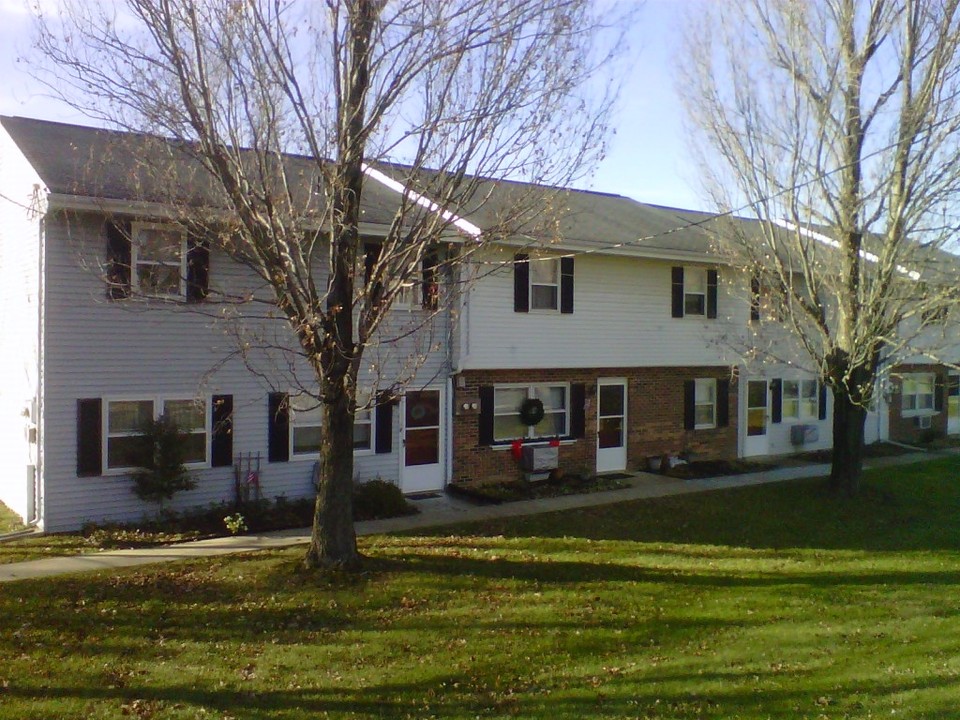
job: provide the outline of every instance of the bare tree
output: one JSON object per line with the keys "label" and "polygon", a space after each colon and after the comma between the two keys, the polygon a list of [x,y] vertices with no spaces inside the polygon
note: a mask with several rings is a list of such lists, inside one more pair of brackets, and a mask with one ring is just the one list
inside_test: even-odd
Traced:
{"label": "bare tree", "polygon": [[830,387],[834,399],[832,487],[852,494],[857,492],[862,469],[864,422],[880,378],[898,358],[916,354],[935,357],[939,333],[933,325],[942,322],[955,298],[956,262],[942,250],[957,229],[956,194],[960,189],[960,18],[956,0],[751,0],[711,5],[691,33],[681,88],[702,146],[708,188],[722,209],[742,208],[760,222],[729,223],[719,235],[720,252],[746,273],[742,285],[763,291],[783,315],[793,342],[753,343],[751,352],[773,360],[790,348]]}
{"label": "bare tree", "polygon": [[[303,3],[292,0],[118,0],[114,1],[63,0],[54,14],[37,9],[37,44],[49,87],[76,108],[122,128],[151,132],[176,141],[176,159],[186,155],[198,170],[190,185],[204,187],[209,201],[200,208],[179,204],[180,221],[210,226],[212,206],[218,208],[213,243],[256,272],[297,340],[298,349],[312,371],[313,393],[322,407],[321,467],[312,538],[305,562],[310,566],[354,567],[360,562],[351,516],[352,442],[358,375],[364,353],[378,337],[393,301],[420,275],[423,259],[439,245],[455,241],[460,249],[440,260],[441,265],[463,260],[478,244],[531,229],[540,211],[525,192],[502,192],[486,178],[505,178],[563,187],[582,175],[602,153],[614,84],[603,81],[620,46],[615,33],[607,38],[593,2],[586,0],[336,0]],[[373,174],[384,182],[401,184],[375,255],[364,251],[362,200]],[[461,219],[485,209],[483,234]],[[157,164],[154,181],[171,170]]]}

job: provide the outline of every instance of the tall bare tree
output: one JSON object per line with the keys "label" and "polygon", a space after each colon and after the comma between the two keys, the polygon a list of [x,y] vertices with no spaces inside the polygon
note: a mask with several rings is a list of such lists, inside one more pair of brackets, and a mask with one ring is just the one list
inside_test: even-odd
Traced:
{"label": "tall bare tree", "polygon": [[958,221],[955,199],[960,188],[960,21],[957,0],[752,0],[704,6],[700,23],[691,28],[681,88],[699,138],[708,188],[722,209],[743,208],[760,223],[732,223],[720,234],[719,249],[760,286],[784,314],[794,345],[755,343],[750,350],[772,359],[791,346],[832,390],[834,450],[830,484],[848,493],[857,493],[862,469],[864,421],[876,393],[877,380],[900,356],[936,354],[937,328],[955,298],[956,264],[940,249],[954,238]]}
{"label": "tall bare tree", "polygon": [[[613,87],[608,74],[621,43],[599,22],[598,9],[590,0],[204,0],[62,0],[55,13],[37,5],[37,44],[49,87],[75,108],[122,128],[149,131],[171,139],[201,172],[191,182],[204,184],[218,209],[216,246],[253,268],[297,339],[299,351],[312,371],[315,397],[323,409],[319,486],[308,566],[356,567],[359,559],[351,515],[352,441],[360,360],[383,326],[391,303],[419,275],[424,257],[438,243],[466,237],[459,259],[480,243],[530,228],[538,210],[522,191],[499,197],[481,236],[459,219],[480,209],[498,192],[485,178],[505,178],[561,186],[581,176],[602,153]],[[380,172],[403,185],[378,255],[364,263],[362,200],[372,174]],[[179,207],[183,223],[210,223],[210,202],[206,208]]]}

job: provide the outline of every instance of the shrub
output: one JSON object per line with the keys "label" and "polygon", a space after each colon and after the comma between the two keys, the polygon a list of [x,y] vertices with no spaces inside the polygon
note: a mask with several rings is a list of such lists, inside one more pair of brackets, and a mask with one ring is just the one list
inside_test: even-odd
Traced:
{"label": "shrub", "polygon": [[192,489],[196,484],[185,465],[187,434],[182,432],[171,418],[162,414],[158,419],[147,421],[143,428],[143,450],[135,460],[142,465],[131,474],[134,484],[133,491],[143,500],[158,503],[171,499],[176,492]]}
{"label": "shrub", "polygon": [[399,488],[392,483],[378,479],[354,484],[353,503],[353,514],[355,520],[368,520],[402,516],[418,513],[417,509],[408,502]]}

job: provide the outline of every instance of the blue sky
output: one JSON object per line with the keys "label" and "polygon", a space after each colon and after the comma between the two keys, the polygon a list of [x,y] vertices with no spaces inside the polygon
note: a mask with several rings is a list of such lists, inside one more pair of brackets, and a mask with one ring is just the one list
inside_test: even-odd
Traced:
{"label": "blue sky", "polygon": [[[679,15],[692,0],[646,0],[637,21],[630,52],[635,64],[624,81],[619,112],[614,119],[616,134],[611,138],[608,154],[586,186],[596,190],[630,196],[640,201],[689,208],[705,208],[705,203],[698,199],[695,169],[684,136],[684,113],[674,91],[674,68],[676,54],[681,51],[680,22]],[[0,115],[18,115],[90,125],[83,116],[50,100],[36,86],[17,57],[30,36],[30,19],[23,0],[0,0],[0,72],[4,78],[0,90]]]}

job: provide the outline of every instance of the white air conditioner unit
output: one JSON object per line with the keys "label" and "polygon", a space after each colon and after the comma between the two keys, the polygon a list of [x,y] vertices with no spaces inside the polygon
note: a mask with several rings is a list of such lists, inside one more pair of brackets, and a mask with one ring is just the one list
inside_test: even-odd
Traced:
{"label": "white air conditioner unit", "polygon": [[798,446],[818,442],[819,438],[819,428],[815,425],[793,425],[790,429],[791,444]]}
{"label": "white air conditioner unit", "polygon": [[529,473],[539,473],[548,472],[558,467],[559,455],[559,448],[548,446],[524,446],[522,456],[522,469]]}

